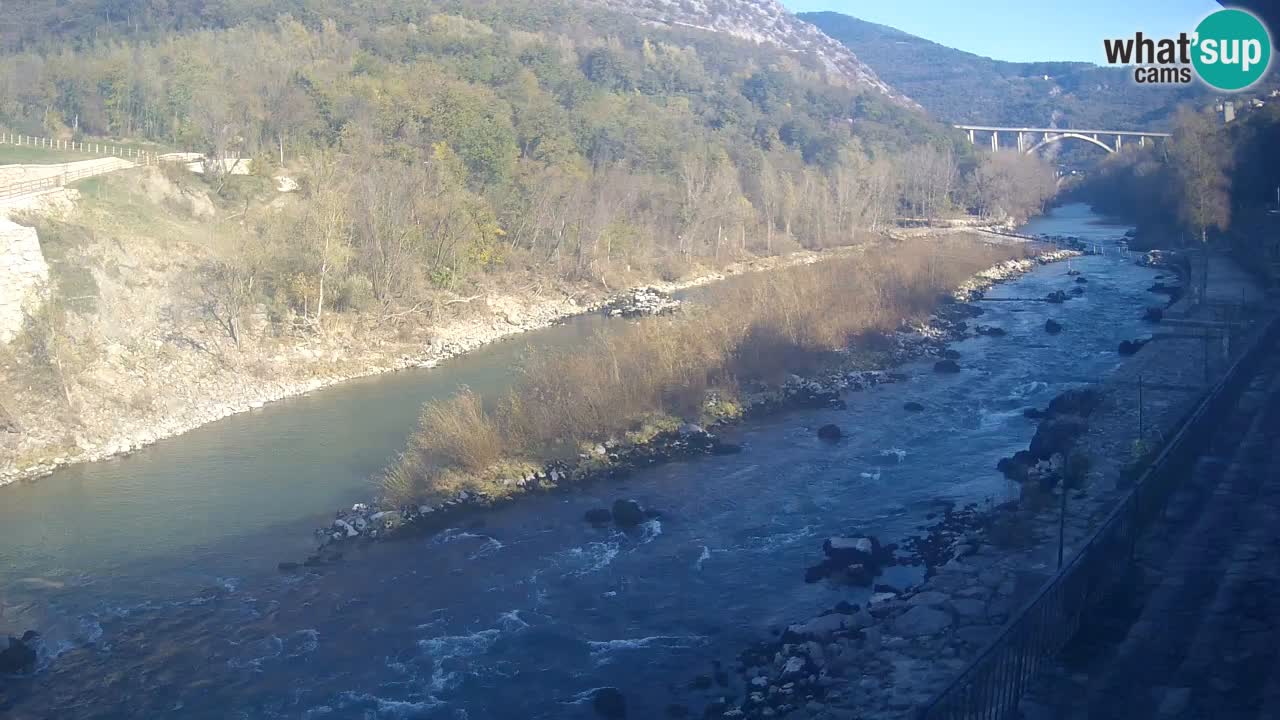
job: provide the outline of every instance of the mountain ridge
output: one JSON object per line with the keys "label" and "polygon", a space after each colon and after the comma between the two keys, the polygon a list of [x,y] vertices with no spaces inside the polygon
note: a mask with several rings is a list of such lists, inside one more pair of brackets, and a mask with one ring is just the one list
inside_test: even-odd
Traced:
{"label": "mountain ridge", "polygon": [[725,34],[759,44],[764,43],[798,54],[815,56],[828,74],[844,80],[851,85],[870,88],[902,104],[919,107],[910,97],[881,78],[870,65],[858,57],[855,51],[787,9],[778,0],[585,0],[589,3],[630,15],[645,22]]}
{"label": "mountain ridge", "polygon": [[939,120],[956,123],[1028,126],[1064,126],[1154,130],[1166,128],[1177,104],[1207,95],[1204,89],[1197,86],[1135,88],[1128,69],[1071,61],[1016,62],[998,60],[952,48],[891,27],[830,11],[797,15],[848,46],[884,80],[913,99]]}

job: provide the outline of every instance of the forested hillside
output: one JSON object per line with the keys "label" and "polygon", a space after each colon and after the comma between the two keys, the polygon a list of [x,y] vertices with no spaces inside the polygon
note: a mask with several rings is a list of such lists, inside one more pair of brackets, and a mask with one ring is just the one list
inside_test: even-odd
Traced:
{"label": "forested hillside", "polygon": [[[485,341],[580,310],[594,299],[636,284],[708,274],[740,260],[858,242],[903,215],[930,218],[972,212],[999,219],[1037,211],[1054,188],[1052,171],[1042,162],[1014,154],[980,156],[954,131],[860,77],[850,56],[791,50],[814,30],[793,19],[759,28],[769,42],[749,40],[752,18],[777,18],[773,0],[718,0],[661,20],[650,2],[543,0],[36,0],[6,14],[0,26],[0,130],[68,140],[107,139],[203,154],[205,174],[196,176],[177,165],[139,169],[84,183],[57,214],[13,217],[37,230],[49,263],[49,295],[16,341],[0,349],[0,390],[21,433],[0,438],[0,473],[7,454],[21,470],[74,444],[91,457],[191,427],[223,414],[339,379],[452,355]],[[249,176],[224,172],[232,158],[251,159]]]}
{"label": "forested hillside", "polygon": [[[281,164],[311,180],[305,189],[323,203],[305,203],[291,215],[247,216],[267,240],[297,227],[326,227],[335,239],[321,250],[296,242],[281,249],[255,284],[257,294],[288,295],[280,289],[332,280],[386,304],[436,286],[451,287],[478,270],[511,263],[536,265],[570,278],[600,279],[612,269],[678,266],[744,252],[838,244],[904,210],[923,215],[976,205],[958,191],[977,163],[944,127],[876,92],[830,80],[821,61],[709,32],[644,24],[625,13],[553,0],[335,3],[325,0],[173,2],[45,3],[19,12],[21,22],[5,26],[7,53],[0,64],[0,124],[26,133],[142,139],[219,156],[252,156],[261,175]],[[919,177],[921,159],[943,171]],[[335,210],[331,218],[312,217],[321,207]]]}
{"label": "forested hillside", "polygon": [[[911,97],[939,119],[953,123],[1040,127],[1044,126],[1113,129],[1160,129],[1168,127],[1178,104],[1206,96],[1202,86],[1137,88],[1128,69],[1073,62],[1014,63],[990,59],[944,46],[883,25],[832,12],[804,13],[801,17],[852,48],[886,81]],[[1003,22],[1002,31],[1018,32],[1016,19]]]}

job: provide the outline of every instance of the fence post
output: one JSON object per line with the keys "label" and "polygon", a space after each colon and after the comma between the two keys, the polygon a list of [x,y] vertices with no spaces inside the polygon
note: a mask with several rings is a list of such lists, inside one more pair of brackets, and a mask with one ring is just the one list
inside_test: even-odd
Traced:
{"label": "fence post", "polygon": [[1063,476],[1060,482],[1061,492],[1062,497],[1060,511],[1059,536],[1059,543],[1057,561],[1057,567],[1060,572],[1063,565],[1065,541],[1065,523],[1067,511],[1067,497],[1068,491],[1067,484],[1067,480],[1070,474],[1070,456],[1069,451],[1064,453]]}
{"label": "fence post", "polygon": [[1206,386],[1210,383],[1209,336],[1209,328],[1206,326],[1203,332],[1203,363],[1204,381]]}
{"label": "fence post", "polygon": [[1145,436],[1144,417],[1144,400],[1143,375],[1139,373],[1138,380],[1138,408],[1139,430],[1138,436],[1139,442],[1143,441]]}

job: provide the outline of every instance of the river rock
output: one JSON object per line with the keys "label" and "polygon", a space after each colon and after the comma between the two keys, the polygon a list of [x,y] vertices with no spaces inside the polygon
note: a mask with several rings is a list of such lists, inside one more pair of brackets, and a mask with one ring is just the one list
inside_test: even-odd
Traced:
{"label": "river rock", "polygon": [[903,408],[905,411],[914,413],[923,412],[925,408],[921,403],[911,401],[904,403]]}
{"label": "river rock", "polygon": [[951,349],[947,349],[943,351],[942,356],[943,358],[953,360],[958,360],[962,357],[961,353],[955,350]]}
{"label": "river rock", "polygon": [[961,372],[961,366],[953,359],[944,359],[935,363],[934,368],[935,372],[942,373],[957,373]]}
{"label": "river rock", "polygon": [[613,720],[621,719],[626,717],[626,704],[625,697],[619,689],[614,687],[605,687],[596,690],[593,696],[592,703],[593,708],[599,716]]}
{"label": "river rock", "polygon": [[1036,460],[1049,460],[1056,453],[1067,454],[1076,439],[1087,430],[1087,425],[1083,418],[1075,416],[1064,415],[1052,417],[1042,422],[1031,442],[1029,450]]}
{"label": "river rock", "polygon": [[817,432],[817,436],[821,439],[828,442],[835,442],[840,440],[843,436],[841,429],[837,426],[833,424],[829,424],[821,427]]}
{"label": "river rock", "polygon": [[916,594],[907,600],[908,605],[912,607],[922,606],[927,607],[943,608],[947,605],[950,599],[948,595],[937,591],[924,591]]}
{"label": "river rock", "polygon": [[947,612],[923,605],[919,605],[912,608],[894,620],[894,631],[903,637],[912,638],[936,634],[950,627],[952,623],[951,615]]}
{"label": "river rock", "polygon": [[1005,329],[998,327],[982,325],[977,325],[975,331],[980,335],[995,337],[1001,337],[1007,335],[1007,331]]}
{"label": "river rock", "polygon": [[815,618],[807,622],[794,624],[788,627],[788,632],[798,639],[809,639],[814,638],[826,640],[836,633],[852,627],[852,616],[838,613],[833,613]]}
{"label": "river rock", "polygon": [[1045,323],[1045,330],[1048,334],[1055,335],[1061,333],[1064,327],[1058,322],[1053,319],[1047,319]]}
{"label": "river rock", "polygon": [[1102,396],[1098,391],[1088,388],[1066,390],[1049,402],[1048,415],[1069,415],[1081,417],[1087,417],[1101,404]]}
{"label": "river rock", "polygon": [[1066,302],[1068,295],[1063,291],[1060,290],[1049,293],[1045,298],[1046,301],[1053,304],[1060,304]]}
{"label": "river rock", "polygon": [[877,568],[871,567],[862,563],[852,563],[844,567],[843,572],[844,581],[851,585],[859,587],[871,587],[876,576]]}
{"label": "river rock", "polygon": [[875,562],[883,551],[878,540],[873,537],[865,536],[863,537],[831,537],[824,541],[822,548],[824,553],[827,557],[844,563],[861,562]]}
{"label": "river rock", "polygon": [[1130,356],[1134,355],[1144,347],[1148,340],[1136,340],[1132,341],[1126,340],[1119,343],[1118,353],[1123,356]]}
{"label": "river rock", "polygon": [[1037,461],[1030,451],[1023,450],[1017,452],[1011,457],[1001,459],[997,465],[997,469],[1009,479],[1018,482],[1023,482],[1027,480],[1031,469]]}
{"label": "river rock", "polygon": [[595,526],[601,526],[609,524],[613,519],[613,513],[607,508],[597,508],[588,510],[584,515],[584,520],[589,523]]}
{"label": "river rock", "polygon": [[21,639],[10,636],[8,640],[8,646],[4,651],[0,651],[0,673],[7,674],[26,672],[34,668],[37,658],[36,650],[28,644],[38,639],[39,635],[33,631],[28,631]]}
{"label": "river rock", "polygon": [[1144,313],[1144,321],[1152,323],[1160,323],[1163,319],[1164,309],[1159,307],[1147,307]]}
{"label": "river rock", "polygon": [[1082,296],[1085,292],[1084,287],[1078,286],[1071,290],[1071,295],[1076,296]]}
{"label": "river rock", "polygon": [[823,542],[824,561],[806,570],[805,581],[809,584],[828,577],[834,577],[850,584],[863,587],[870,587],[876,577],[884,567],[894,563],[894,553],[896,546],[882,546],[877,538],[869,536],[857,536],[853,537],[832,537]]}
{"label": "river rock", "polygon": [[646,515],[643,508],[637,501],[630,499],[621,499],[614,502],[612,509],[612,518],[619,527],[628,528],[635,527],[646,521]]}
{"label": "river rock", "polygon": [[680,301],[673,298],[667,294],[654,288],[639,288],[623,294],[611,301],[602,308],[603,312],[612,317],[624,317],[629,318],[643,316],[653,316],[667,314],[675,311],[680,305]]}
{"label": "river rock", "polygon": [[1075,282],[1078,284],[1086,284],[1089,282],[1087,278],[1086,278],[1082,276],[1076,278]]}

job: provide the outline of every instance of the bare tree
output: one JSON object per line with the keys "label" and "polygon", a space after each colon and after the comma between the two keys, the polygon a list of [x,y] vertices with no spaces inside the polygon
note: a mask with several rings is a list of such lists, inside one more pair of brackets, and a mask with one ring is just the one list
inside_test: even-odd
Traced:
{"label": "bare tree", "polygon": [[317,280],[318,287],[314,325],[323,330],[323,316],[326,297],[326,287],[335,275],[345,270],[352,257],[352,235],[349,212],[350,193],[345,183],[346,178],[339,170],[339,160],[332,155],[322,154],[312,159],[310,175],[310,199],[301,229],[301,240],[308,253],[311,269]]}
{"label": "bare tree", "polygon": [[1204,263],[1201,275],[1200,295],[1202,302],[1207,293],[1208,259],[1208,231],[1211,227],[1223,232],[1229,227],[1231,218],[1230,199],[1230,180],[1227,173],[1232,163],[1232,157],[1225,136],[1213,116],[1207,112],[1197,112],[1184,108],[1176,115],[1174,135],[1168,152],[1179,183],[1179,209],[1182,221],[1198,232],[1201,243]]}
{"label": "bare tree", "polygon": [[196,94],[192,101],[192,117],[198,125],[203,134],[205,143],[204,173],[217,193],[221,193],[231,169],[230,162],[232,146],[239,138],[240,128],[230,103],[223,88],[204,88]]}

